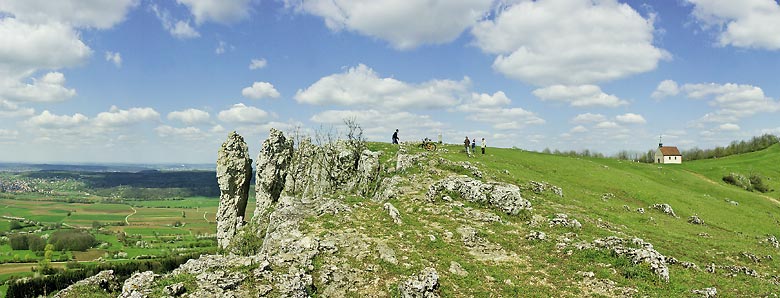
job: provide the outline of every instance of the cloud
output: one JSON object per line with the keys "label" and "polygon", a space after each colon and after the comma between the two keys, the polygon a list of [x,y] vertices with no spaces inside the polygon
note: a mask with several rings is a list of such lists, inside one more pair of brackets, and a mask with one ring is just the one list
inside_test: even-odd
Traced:
{"label": "cloud", "polygon": [[774,50],[780,49],[780,4],[773,0],[754,0],[732,1],[710,0],[685,0],[694,5],[692,15],[701,23],[704,28],[711,28],[718,33],[718,44],[722,46],[730,45],[735,47]]}
{"label": "cloud", "polygon": [[621,123],[626,124],[643,124],[647,123],[647,122],[642,115],[631,113],[627,113],[625,114],[616,116],[616,120]]}
{"label": "cloud", "polygon": [[31,108],[25,108],[21,107],[14,103],[0,98],[0,118],[4,118],[25,117],[34,115],[35,110]]}
{"label": "cloud", "polygon": [[189,21],[177,20],[174,19],[167,10],[163,9],[159,9],[156,3],[148,6],[160,21],[164,29],[177,39],[189,39],[196,38],[200,37],[200,33],[190,26]]}
{"label": "cloud", "polygon": [[718,130],[723,131],[738,131],[740,130],[740,126],[732,123],[726,123],[718,126]]}
{"label": "cloud", "polygon": [[660,82],[656,89],[652,94],[651,97],[655,99],[662,99],[666,97],[672,96],[676,96],[680,92],[678,84],[672,80],[665,80]]}
{"label": "cloud", "polygon": [[356,67],[349,68],[346,72],[331,75],[322,78],[304,90],[299,89],[294,97],[297,102],[316,105],[329,105],[375,107],[394,110],[409,108],[440,108],[451,107],[459,103],[461,97],[466,96],[470,81],[468,77],[460,81],[444,80],[433,80],[417,84],[408,83],[392,78],[382,78],[373,70],[364,64],[360,64]]}
{"label": "cloud", "polygon": [[193,127],[189,127],[179,128],[173,127],[166,125],[161,125],[154,129],[160,137],[170,138],[170,137],[189,140],[198,140],[202,139],[205,135],[199,128]]}
{"label": "cloud", "polygon": [[167,115],[167,119],[181,122],[186,125],[190,125],[207,123],[210,119],[209,113],[201,110],[195,109],[190,108],[185,110],[179,111],[175,111],[171,112]]}
{"label": "cloud", "polygon": [[59,72],[50,72],[39,78],[33,78],[32,84],[27,84],[19,83],[6,85],[4,90],[0,90],[0,96],[7,98],[7,99],[19,102],[56,102],[63,101],[76,95],[75,89],[69,89],[64,86],[65,82],[65,78],[63,74]]}
{"label": "cloud", "polygon": [[547,87],[536,89],[532,93],[544,101],[557,101],[567,103],[571,106],[576,107],[589,107],[593,106],[616,107],[628,104],[628,102],[613,95],[602,92],[599,86],[593,85],[567,86],[561,85],[555,85]]}
{"label": "cloud", "polygon": [[709,83],[703,84],[686,84],[681,87],[681,90],[686,93],[689,98],[696,99],[710,99],[709,105],[718,108],[714,113],[708,113],[699,120],[702,122],[719,122],[724,123],[731,122],[735,122],[742,118],[748,117],[763,112],[775,112],[780,111],[780,102],[766,96],[761,88],[755,86],[730,83],[723,84]]}
{"label": "cloud", "polygon": [[603,121],[594,126],[595,128],[600,129],[611,129],[620,128],[622,127],[618,124],[614,122],[610,121]]}
{"label": "cloud", "polygon": [[228,50],[233,50],[236,48],[232,45],[228,44],[227,43],[223,41],[219,41],[218,44],[217,48],[215,50],[215,54],[219,55],[223,54]]}
{"label": "cloud", "polygon": [[607,119],[604,115],[600,114],[586,113],[582,114],[580,114],[574,117],[570,122],[576,124],[593,123],[606,121]]}
{"label": "cloud", "polygon": [[254,82],[252,86],[242,89],[242,95],[247,98],[255,99],[268,98],[268,97],[272,98],[276,98],[280,97],[280,93],[276,90],[272,84],[267,82]]}
{"label": "cloud", "polygon": [[56,115],[51,113],[47,110],[45,110],[39,115],[37,115],[30,118],[25,123],[34,127],[47,129],[70,128],[78,126],[86,123],[90,119],[82,114],[77,113],[71,116],[65,115]]}
{"label": "cloud", "polygon": [[127,110],[123,110],[113,105],[108,112],[102,112],[97,115],[93,122],[97,127],[112,128],[117,128],[149,121],[154,121],[159,119],[160,115],[158,112],[153,109],[148,107],[142,108],[131,108]]}
{"label": "cloud", "polygon": [[16,130],[0,129],[0,141],[3,140],[14,140],[18,138],[19,132]]}
{"label": "cloud", "polygon": [[487,53],[497,55],[492,67],[497,71],[511,78],[539,86],[560,85],[581,85],[608,81],[654,70],[660,60],[670,57],[667,52],[653,46],[654,21],[653,17],[644,18],[627,4],[622,4],[614,0],[593,1],[589,0],[549,0],[545,1],[521,1],[499,9],[494,18],[479,22],[471,31],[476,39],[474,44]]}
{"label": "cloud", "polygon": [[123,21],[128,11],[138,5],[138,0],[87,1],[79,0],[59,0],[55,1],[41,0],[4,0],[0,2],[0,11],[8,12],[18,19],[28,23],[37,24],[43,24],[58,23],[67,24],[74,27],[85,28],[108,29]]}
{"label": "cloud", "polygon": [[570,133],[584,133],[589,131],[587,128],[581,125],[577,125],[579,126],[573,127],[570,131]]}
{"label": "cloud", "polygon": [[249,66],[249,69],[252,70],[261,69],[267,66],[267,62],[266,59],[262,58],[260,59],[251,59]]}
{"label": "cloud", "polygon": [[110,62],[112,63],[117,67],[121,67],[122,65],[122,58],[120,53],[116,52],[106,51],[105,56],[105,60]]}
{"label": "cloud", "polygon": [[91,54],[92,50],[79,39],[79,34],[70,27],[59,23],[29,24],[10,17],[0,18],[0,74],[17,79],[29,76],[37,69],[56,69],[75,66],[85,61]]}
{"label": "cloud", "polygon": [[484,16],[491,6],[493,0],[458,0],[436,1],[401,0],[376,0],[372,1],[352,0],[284,0],[287,7],[302,12],[318,16],[323,18],[327,27],[333,31],[348,30],[367,36],[378,38],[388,42],[397,49],[406,50],[414,48],[424,44],[439,44],[451,42],[460,36],[462,32]]}
{"label": "cloud", "polygon": [[507,97],[503,91],[498,91],[491,95],[483,93],[472,93],[470,100],[469,100],[459,106],[454,110],[465,112],[467,119],[492,124],[494,129],[503,130],[516,130],[531,125],[545,124],[545,120],[534,113],[519,107],[504,107],[511,103],[511,100]]}
{"label": "cloud", "polygon": [[250,14],[251,10],[250,6],[251,0],[177,0],[177,3],[187,6],[194,17],[197,24],[202,24],[208,21],[211,21],[224,24],[229,24],[248,18]]}
{"label": "cloud", "polygon": [[232,106],[230,109],[219,112],[218,117],[219,120],[225,122],[247,124],[263,124],[268,122],[272,116],[272,115],[265,111],[255,107],[247,106],[242,103],[239,103]]}

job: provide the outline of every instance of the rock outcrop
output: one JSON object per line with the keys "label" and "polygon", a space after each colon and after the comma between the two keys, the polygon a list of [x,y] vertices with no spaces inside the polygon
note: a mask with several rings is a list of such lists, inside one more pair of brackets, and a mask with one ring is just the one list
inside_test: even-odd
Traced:
{"label": "rock outcrop", "polygon": [[252,160],[249,157],[248,147],[242,136],[238,135],[235,131],[229,134],[228,139],[224,142],[219,150],[216,169],[217,175],[217,179],[220,189],[220,201],[216,216],[217,224],[217,239],[218,243],[221,248],[226,248],[241,226],[243,226],[252,172],[251,164]]}
{"label": "rock outcrop", "polygon": [[286,179],[288,172],[288,167],[293,155],[293,144],[292,140],[288,140],[281,131],[271,128],[268,139],[263,142],[256,163],[256,208],[254,212],[255,221],[259,220],[267,214],[269,208],[272,204],[277,202],[284,188]]}
{"label": "rock outcrop", "polygon": [[121,285],[117,277],[113,274],[113,270],[104,270],[93,276],[77,282],[60,291],[52,297],[57,298],[68,298],[72,297],[77,298],[78,294],[74,293],[76,288],[85,287],[96,286],[108,293],[118,291]]}
{"label": "rock outcrop", "polygon": [[494,182],[484,183],[478,180],[463,176],[451,176],[436,182],[430,186],[426,195],[428,200],[432,202],[448,193],[453,193],[470,202],[480,203],[491,206],[511,215],[516,215],[523,210],[532,210],[531,203],[521,196],[519,187],[510,184]]}
{"label": "rock outcrop", "polygon": [[717,289],[714,287],[709,287],[711,288],[706,288],[698,290],[695,289],[691,291],[693,294],[697,294],[701,296],[699,297],[712,298],[717,297]]}
{"label": "rock outcrop", "polygon": [[689,223],[699,225],[703,225],[704,223],[704,221],[697,216],[696,215],[692,215],[688,220]]}
{"label": "rock outcrop", "polygon": [[395,224],[402,224],[402,221],[400,217],[400,213],[392,204],[388,202],[383,205],[383,209],[389,214]]}
{"label": "rock outcrop", "polygon": [[576,245],[580,249],[605,249],[610,250],[617,255],[628,257],[635,264],[645,263],[648,264],[652,272],[659,276],[665,282],[669,282],[669,270],[666,261],[666,257],[654,249],[652,244],[645,241],[639,238],[634,238],[630,240],[625,239],[614,236],[598,239],[590,243],[580,243]]}
{"label": "rock outcrop", "polygon": [[555,215],[555,217],[549,220],[549,227],[561,226],[564,227],[575,229],[581,229],[582,227],[581,223],[578,220],[574,219],[569,219],[567,214],[559,213]]}
{"label": "rock outcrop", "polygon": [[146,297],[152,292],[151,287],[156,279],[157,279],[161,276],[150,271],[146,271],[144,272],[138,272],[134,273],[131,277],[127,279],[122,287],[122,293],[117,297],[121,298],[125,298]]}
{"label": "rock outcrop", "polygon": [[408,298],[430,298],[439,297],[438,290],[439,286],[438,281],[438,273],[434,268],[426,267],[419,275],[415,275],[404,281],[398,287],[401,297]]}
{"label": "rock outcrop", "polygon": [[664,204],[655,204],[650,207],[653,209],[655,209],[660,211],[666,214],[676,218],[677,216],[672,208],[669,204]]}

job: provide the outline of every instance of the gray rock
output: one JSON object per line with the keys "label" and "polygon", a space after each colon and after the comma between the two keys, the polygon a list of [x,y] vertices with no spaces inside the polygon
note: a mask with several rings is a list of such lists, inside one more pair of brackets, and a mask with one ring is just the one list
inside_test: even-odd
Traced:
{"label": "gray rock", "polygon": [[645,213],[645,209],[643,208],[638,208],[637,211],[638,213],[643,214]]}
{"label": "gray rock", "polygon": [[560,213],[556,214],[554,218],[550,219],[548,222],[550,227],[560,226],[575,229],[581,229],[582,227],[581,223],[575,219],[569,219],[567,214]]}
{"label": "gray rock", "polygon": [[531,231],[525,238],[529,240],[534,240],[543,241],[546,239],[546,235],[544,232],[540,231]]}
{"label": "gray rock", "polygon": [[216,216],[217,226],[217,239],[218,243],[221,248],[226,248],[239,229],[243,226],[250,182],[252,173],[251,160],[249,157],[248,148],[243,138],[234,131],[229,134],[228,139],[224,142],[219,150],[216,169],[217,171],[217,178],[220,189],[220,201]]}
{"label": "gray rock", "polygon": [[419,275],[413,276],[403,281],[398,287],[401,297],[408,298],[430,298],[439,297],[438,290],[439,286],[438,281],[438,273],[434,268],[426,267]]}
{"label": "gray rock", "polygon": [[383,205],[383,209],[389,214],[395,224],[402,224],[402,221],[400,217],[400,212],[390,203],[388,202]]}
{"label": "gray rock", "polygon": [[655,204],[650,207],[650,208],[659,210],[665,214],[669,215],[673,217],[677,217],[677,216],[670,205],[668,204]]}
{"label": "gray rock", "polygon": [[164,291],[167,295],[175,297],[177,297],[185,293],[186,289],[183,282],[181,282],[170,285],[164,287]]}
{"label": "gray rock", "polygon": [[384,242],[378,242],[377,245],[377,252],[379,253],[380,259],[388,263],[396,265],[398,264],[398,262],[396,258],[395,253],[392,248],[391,248]]}
{"label": "gray rock", "polygon": [[272,128],[267,139],[263,143],[256,162],[256,208],[254,212],[254,216],[255,220],[265,220],[261,217],[267,213],[269,207],[278,201],[281,194],[284,188],[289,164],[292,158],[293,152],[293,141],[286,138],[282,132]]}
{"label": "gray rock", "polygon": [[122,287],[122,293],[117,297],[122,298],[130,298],[147,297],[152,291],[151,289],[153,285],[155,280],[161,276],[150,271],[146,271],[144,272],[138,272],[134,273],[131,277],[127,279]]}
{"label": "gray rock", "polygon": [[780,241],[773,235],[769,235],[766,240],[769,244],[775,248],[780,248]]}
{"label": "gray rock", "polygon": [[697,216],[696,215],[692,215],[688,220],[689,223],[699,225],[703,225],[704,223],[704,221]]}
{"label": "gray rock", "polygon": [[454,261],[451,261],[449,269],[449,272],[456,275],[464,277],[464,276],[468,276],[469,274],[466,270],[462,268],[462,266],[458,263]]}
{"label": "gray rock", "polygon": [[712,298],[717,297],[717,290],[714,286],[709,288],[705,288],[700,290],[695,290],[697,289],[692,290],[692,293],[700,295],[700,297]]}
{"label": "gray rock", "polygon": [[113,270],[106,270],[100,272],[97,274],[75,283],[62,290],[52,297],[58,298],[63,297],[69,297],[73,295],[71,293],[75,288],[83,286],[90,286],[94,285],[99,287],[107,292],[115,292],[120,288],[120,284],[118,280],[114,274],[113,275]]}
{"label": "gray rock", "polygon": [[391,177],[387,177],[382,179],[379,190],[377,191],[372,199],[375,201],[380,202],[386,201],[390,199],[396,198],[399,194],[398,187],[402,180],[400,176],[393,176]]}
{"label": "gray rock", "polygon": [[546,191],[551,191],[556,195],[560,197],[564,196],[562,188],[543,181],[541,182],[533,181],[529,181],[529,186],[532,191],[537,194],[540,194]]}
{"label": "gray rock", "polygon": [[605,249],[610,250],[617,255],[628,257],[635,264],[644,263],[648,264],[652,272],[659,276],[664,282],[669,282],[669,271],[666,261],[666,257],[654,249],[653,245],[639,238],[634,238],[630,240],[625,239],[614,236],[604,238],[596,239],[592,243],[578,246],[579,249],[593,248],[598,249]]}
{"label": "gray rock", "polygon": [[516,215],[523,210],[532,210],[531,203],[521,196],[519,187],[509,184],[493,182],[484,183],[478,180],[463,176],[450,176],[434,183],[429,188],[426,196],[429,201],[433,202],[447,192],[453,192],[459,194],[461,198],[471,202],[479,203],[491,206],[511,215]]}

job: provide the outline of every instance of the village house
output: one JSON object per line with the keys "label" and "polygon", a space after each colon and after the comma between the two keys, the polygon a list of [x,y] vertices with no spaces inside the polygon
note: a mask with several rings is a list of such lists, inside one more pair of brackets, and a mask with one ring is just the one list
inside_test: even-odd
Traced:
{"label": "village house", "polygon": [[673,146],[665,146],[661,143],[659,143],[659,146],[655,153],[655,157],[654,158],[656,163],[665,164],[682,164],[682,156],[678,148]]}

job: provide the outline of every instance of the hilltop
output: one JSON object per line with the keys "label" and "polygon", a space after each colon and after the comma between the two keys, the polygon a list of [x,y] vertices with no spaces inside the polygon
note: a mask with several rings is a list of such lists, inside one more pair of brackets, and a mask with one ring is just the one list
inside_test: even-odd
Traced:
{"label": "hilltop", "polygon": [[[258,175],[258,207],[267,203],[268,209],[258,208],[235,226],[238,230],[220,230],[227,244],[221,253],[192,260],[170,274],[138,273],[124,283],[124,289],[114,287],[103,293],[108,297],[121,293],[151,296],[243,296],[466,297],[504,296],[509,297],[649,296],[654,297],[689,296],[770,296],[780,292],[780,262],[773,260],[779,254],[780,206],[777,192],[755,193],[724,183],[721,178],[731,172],[760,173],[772,188],[778,189],[780,146],[776,145],[762,151],[718,159],[687,162],[682,165],[655,165],[608,159],[567,157],[510,149],[488,148],[487,155],[466,156],[457,145],[445,145],[435,152],[422,151],[413,144],[393,145],[369,142],[358,158],[343,142],[305,151],[308,158],[338,156],[331,165],[345,172],[330,171],[324,163],[313,162],[290,173],[284,190],[274,195],[276,177]],[[265,150],[273,155],[258,157],[272,173],[281,174],[283,150]],[[94,284],[71,287],[68,298],[89,291],[96,296]],[[305,172],[296,180],[307,186],[291,191],[289,178]],[[327,174],[333,183],[310,179],[312,172]]]}

